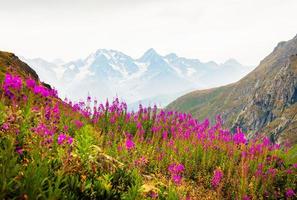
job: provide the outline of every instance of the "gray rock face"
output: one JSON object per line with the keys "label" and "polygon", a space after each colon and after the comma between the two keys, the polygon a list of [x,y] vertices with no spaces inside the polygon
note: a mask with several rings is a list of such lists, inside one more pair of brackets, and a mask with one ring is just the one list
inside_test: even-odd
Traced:
{"label": "gray rock face", "polygon": [[297,65],[297,36],[286,42],[280,42],[270,55],[260,62],[259,66],[246,76],[236,83],[221,87],[202,91],[196,91],[179,98],[168,106],[168,109],[172,109],[180,111],[190,112],[200,120],[207,117],[214,119],[215,115],[221,114],[226,123],[226,126],[234,128],[240,127],[247,133],[249,138],[265,136],[269,136],[274,142],[284,142],[286,139],[293,143],[297,143]]}
{"label": "gray rock face", "polygon": [[[279,124],[277,128],[269,130],[270,134],[274,140],[278,140],[283,130],[291,121],[290,117],[286,116],[287,117],[283,116],[283,112],[287,109],[291,109],[289,108],[296,103],[297,79],[297,70],[296,66],[297,56],[293,55],[288,58],[285,62],[283,67],[278,70],[272,79],[264,80],[261,85],[255,87],[254,91],[248,100],[249,103],[245,106],[242,112],[238,116],[238,117],[234,123],[234,126],[239,126],[243,128],[246,132],[251,132],[250,137],[253,137],[253,131],[256,130],[259,132],[268,132],[264,128],[274,121],[275,119],[282,118],[283,123]],[[292,112],[297,114],[297,110],[293,110]]]}

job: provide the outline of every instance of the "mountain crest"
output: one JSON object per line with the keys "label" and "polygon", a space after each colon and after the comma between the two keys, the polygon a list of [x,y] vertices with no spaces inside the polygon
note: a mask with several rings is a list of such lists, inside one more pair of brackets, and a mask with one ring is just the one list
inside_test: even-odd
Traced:
{"label": "mountain crest", "polygon": [[228,85],[212,89],[192,92],[179,98],[168,106],[168,109],[171,109],[185,112],[189,112],[200,119],[208,117],[214,119],[217,114],[221,114],[227,125],[231,126],[235,129],[239,127],[251,138],[258,136],[257,133],[271,137],[272,141],[281,143],[287,140],[293,143],[297,142],[296,136],[297,130],[297,105],[296,101],[297,97],[297,37],[285,42],[280,42],[271,54],[262,60],[257,68],[239,81]]}
{"label": "mountain crest", "polygon": [[162,57],[152,48],[151,48],[147,50],[139,60],[139,61],[144,62],[149,62],[153,60],[162,59]]}

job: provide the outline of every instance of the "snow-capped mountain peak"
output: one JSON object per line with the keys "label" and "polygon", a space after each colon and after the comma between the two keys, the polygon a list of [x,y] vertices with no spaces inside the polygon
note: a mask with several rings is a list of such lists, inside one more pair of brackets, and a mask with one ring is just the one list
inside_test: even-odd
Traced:
{"label": "snow-capped mountain peak", "polygon": [[[107,98],[111,99],[117,95],[121,97],[129,103],[135,103],[145,99],[151,99],[151,104],[158,103],[164,106],[175,98],[178,94],[180,95],[191,90],[212,87],[233,82],[242,77],[251,69],[249,68],[244,68],[236,61],[231,59],[222,64],[218,64],[212,61],[204,63],[196,59],[189,59],[184,57],[180,57],[173,53],[163,56],[159,54],[152,48],[146,51],[139,59],[135,59],[119,51],[110,49],[99,49],[92,53],[84,59],[75,60],[59,66],[52,62],[48,62],[41,59],[24,59],[28,64],[40,74],[41,79],[52,84],[64,94],[70,94],[70,98],[77,100],[85,97],[88,93],[102,101]],[[167,99],[161,103],[159,99]],[[160,96],[166,96],[169,98],[160,98]],[[228,76],[221,75],[228,72]]]}
{"label": "snow-capped mountain peak", "polygon": [[144,62],[159,62],[157,61],[162,60],[162,57],[152,48],[151,48],[147,50],[139,60],[139,61]]}

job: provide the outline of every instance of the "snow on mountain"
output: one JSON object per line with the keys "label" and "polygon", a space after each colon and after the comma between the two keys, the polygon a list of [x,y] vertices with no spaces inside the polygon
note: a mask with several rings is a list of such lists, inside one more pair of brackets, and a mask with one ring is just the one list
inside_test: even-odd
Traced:
{"label": "snow on mountain", "polygon": [[161,106],[165,106],[180,94],[196,89],[207,88],[233,82],[247,74],[252,68],[243,66],[234,59],[230,59],[220,65],[212,61],[205,63],[197,59],[191,59],[180,57],[173,53],[163,56],[159,55],[155,50],[151,48],[144,53],[140,58],[134,59],[120,51],[103,49],[99,49],[85,58],[65,63],[60,60],[49,62],[42,59],[24,59],[28,64],[40,74],[41,79],[52,84],[59,89],[63,98],[67,93],[71,99],[78,100],[89,94],[96,97],[103,102],[107,98],[111,98],[117,96],[125,100],[134,107],[138,101],[151,105],[155,103]]}

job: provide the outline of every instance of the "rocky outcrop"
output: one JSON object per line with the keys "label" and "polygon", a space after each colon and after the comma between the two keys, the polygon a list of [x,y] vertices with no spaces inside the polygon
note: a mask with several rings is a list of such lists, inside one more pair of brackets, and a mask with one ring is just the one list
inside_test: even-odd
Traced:
{"label": "rocky outcrop", "polygon": [[[273,78],[268,80],[263,81],[262,85],[258,84],[255,88],[254,91],[248,99],[247,104],[239,114],[237,118],[233,124],[233,128],[238,126],[244,128],[244,131],[249,132],[251,137],[253,137],[254,131],[265,133],[270,135],[272,140],[279,140],[282,132],[289,126],[297,113],[296,107],[292,107],[297,101],[296,97],[297,91],[297,55],[291,55],[288,59],[284,64],[284,66],[280,68]],[[278,121],[278,126],[274,128],[266,128],[276,120]],[[292,109],[292,116],[284,115],[284,112],[288,109]]]}
{"label": "rocky outcrop", "polygon": [[286,42],[280,42],[270,55],[260,62],[259,66],[249,74],[238,82],[225,86],[208,90],[200,91],[196,91],[179,98],[168,106],[168,109],[172,109],[180,111],[190,112],[199,119],[209,117],[213,119],[216,114],[221,114],[226,121],[226,125],[235,128],[239,126],[247,133],[250,138],[266,135],[270,136],[272,141],[281,142],[288,138],[292,142],[297,142],[297,124],[296,120],[297,116],[297,105],[296,107],[297,95],[297,36],[291,40]]}

